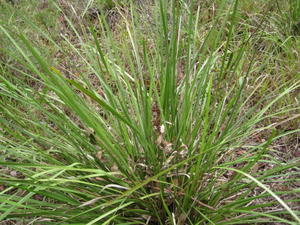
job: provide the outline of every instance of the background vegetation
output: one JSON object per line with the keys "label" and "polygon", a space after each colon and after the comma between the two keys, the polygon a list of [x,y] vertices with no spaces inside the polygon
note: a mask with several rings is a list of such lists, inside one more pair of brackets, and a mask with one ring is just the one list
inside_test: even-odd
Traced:
{"label": "background vegetation", "polygon": [[12,1],[0,0],[0,220],[4,224],[174,224],[300,224],[299,135],[300,41],[300,0],[279,1],[189,0],[74,1],[26,0]]}

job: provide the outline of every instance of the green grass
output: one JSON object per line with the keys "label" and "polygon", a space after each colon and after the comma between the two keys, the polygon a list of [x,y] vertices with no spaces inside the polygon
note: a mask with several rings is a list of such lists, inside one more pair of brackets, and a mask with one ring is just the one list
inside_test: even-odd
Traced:
{"label": "green grass", "polygon": [[[299,38],[292,30],[299,17],[294,9],[298,1],[288,1],[279,7],[276,1],[256,1],[257,7],[243,1],[168,1],[158,0],[140,4],[136,0],[108,5],[93,1],[70,4],[63,1],[49,1],[47,5],[22,3],[14,7],[3,2],[0,9],[4,13],[0,17],[1,62],[0,83],[0,221],[30,224],[192,224],[258,224],[271,223],[300,224],[299,201],[299,157],[287,157],[288,153],[277,147],[286,138],[290,143],[298,137],[300,76],[299,71]],[[90,7],[97,7],[97,19],[89,17]]]}

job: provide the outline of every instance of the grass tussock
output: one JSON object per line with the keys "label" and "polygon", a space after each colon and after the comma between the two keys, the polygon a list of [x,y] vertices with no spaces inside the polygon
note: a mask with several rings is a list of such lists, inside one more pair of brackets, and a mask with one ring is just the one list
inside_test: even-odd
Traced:
{"label": "grass tussock", "polygon": [[95,1],[21,1],[13,3],[1,0],[0,41],[0,58],[0,221],[9,224],[170,224],[174,225],[197,224],[300,224],[299,203],[299,126],[299,55],[300,45],[298,27],[300,7],[297,0],[291,0],[281,4],[276,1],[195,1],[108,1],[103,3]]}

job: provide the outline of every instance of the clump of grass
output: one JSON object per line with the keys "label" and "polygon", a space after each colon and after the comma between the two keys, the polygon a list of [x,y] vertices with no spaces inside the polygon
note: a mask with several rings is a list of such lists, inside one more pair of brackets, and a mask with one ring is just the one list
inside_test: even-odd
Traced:
{"label": "clump of grass", "polygon": [[[238,37],[235,33],[240,19],[238,1],[231,3],[222,0],[215,7],[214,16],[209,25],[210,29],[202,33],[203,27],[199,22],[201,7],[194,3],[161,0],[153,3],[150,22],[154,24],[146,30],[134,2],[127,8],[115,5],[124,26],[117,35],[127,44],[121,44],[100,13],[98,30],[78,30],[70,20],[65,19],[74,36],[62,35],[59,43],[44,33],[40,34],[59,51],[70,55],[80,63],[80,68],[72,68],[68,74],[59,69],[59,64],[48,60],[43,54],[41,46],[31,42],[25,35],[4,24],[0,24],[2,34],[19,54],[5,50],[5,56],[9,59],[1,67],[0,106],[1,120],[1,168],[4,172],[0,177],[1,220],[8,220],[47,224],[249,224],[272,222],[295,224],[300,223],[299,212],[294,206],[300,201],[295,197],[299,190],[288,187],[298,179],[294,176],[299,170],[299,162],[296,158],[286,163],[272,158],[272,142],[297,130],[282,133],[276,129],[276,123],[262,126],[261,122],[299,110],[299,106],[289,102],[275,111],[272,107],[300,88],[299,79],[288,79],[276,88],[265,87],[264,78],[257,77],[256,61],[268,59],[256,55],[252,42],[254,34],[246,31]],[[278,181],[283,188],[279,190],[268,185]],[[263,134],[264,138],[253,144],[249,140]],[[24,82],[24,78],[34,81],[34,85]],[[256,96],[262,88],[265,92]]]}

